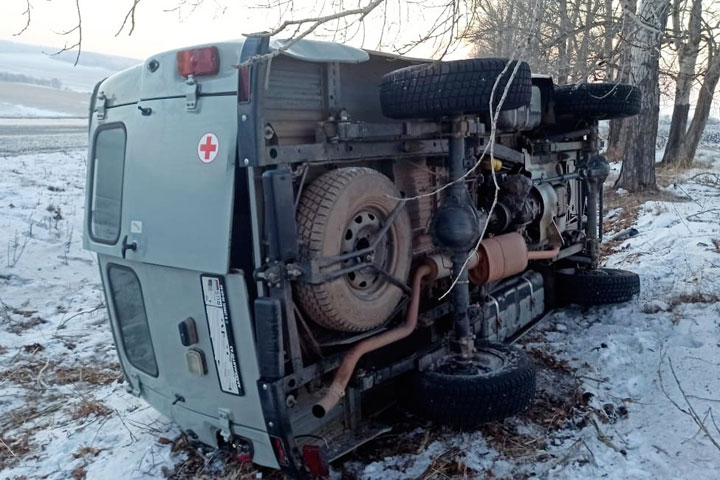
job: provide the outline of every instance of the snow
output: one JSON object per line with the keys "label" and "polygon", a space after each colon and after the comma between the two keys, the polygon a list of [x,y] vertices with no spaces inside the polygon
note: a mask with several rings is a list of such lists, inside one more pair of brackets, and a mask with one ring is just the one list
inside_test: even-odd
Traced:
{"label": "snow", "polygon": [[[86,152],[77,150],[0,158],[0,245],[3,256],[0,266],[0,348],[0,423],[0,437],[7,446],[0,445],[0,479],[17,477],[60,479],[68,478],[75,469],[83,466],[89,478],[133,478],[159,476],[162,465],[171,465],[169,447],[157,444],[160,436],[174,437],[179,433],[170,421],[124,390],[112,341],[95,257],[82,248],[83,199],[85,184]],[[6,448],[21,450],[16,441],[28,432],[32,453],[3,471],[1,466],[12,457]],[[63,382],[58,375],[64,371],[81,373],[87,377],[97,371],[110,378],[97,382]],[[97,402],[108,410],[106,415],[73,418],[82,402]],[[23,381],[17,382],[4,378],[25,365],[33,365]],[[23,423],[31,407],[48,412]],[[99,449],[98,453],[75,458],[83,447]],[[37,323],[34,327],[24,328],[24,324]]]}
{"label": "snow", "polygon": [[4,102],[0,102],[0,117],[58,117],[71,116],[68,113],[49,110]]}
{"label": "snow", "polygon": [[12,74],[29,76],[50,81],[54,79],[60,79],[64,88],[79,92],[90,93],[97,82],[116,72],[106,68],[82,65],[75,66],[71,63],[56,59],[44,53],[13,53],[0,53],[0,71]]}
{"label": "snow", "polygon": [[[720,452],[687,413],[691,405],[712,436],[720,441],[718,410],[720,399],[720,307],[715,296],[720,292],[720,190],[695,176],[702,172],[716,172],[720,166],[720,151],[703,150],[700,168],[677,175],[658,199],[645,202],[635,225],[639,233],[617,244],[606,262],[607,267],[631,269],[641,275],[642,291],[638,297],[623,305],[582,309],[575,306],[554,312],[521,341],[525,349],[540,349],[569,364],[590,404],[584,415],[598,422],[570,420],[559,429],[548,429],[523,416],[507,420],[504,425],[529,438],[542,438],[544,446],[527,455],[511,456],[498,449],[483,431],[459,432],[440,428],[419,452],[382,456],[363,462],[353,459],[335,465],[334,477],[340,478],[340,470],[363,479],[408,479],[422,476],[437,458],[449,451],[460,451],[463,464],[479,479],[491,473],[496,478],[674,478],[715,479],[720,468]],[[170,446],[158,441],[161,437],[174,438],[180,433],[173,423],[127,392],[121,380],[94,256],[81,248],[86,151],[59,147],[53,151],[25,151],[0,157],[0,384],[0,479],[17,477],[63,479],[85,471],[87,478],[121,479],[161,477],[164,467],[171,468],[185,457],[172,455]],[[540,376],[540,388],[553,388],[551,379]],[[96,413],[82,414],[83,405],[95,405]],[[25,129],[34,121],[17,120]],[[422,428],[411,435],[424,435]]]}

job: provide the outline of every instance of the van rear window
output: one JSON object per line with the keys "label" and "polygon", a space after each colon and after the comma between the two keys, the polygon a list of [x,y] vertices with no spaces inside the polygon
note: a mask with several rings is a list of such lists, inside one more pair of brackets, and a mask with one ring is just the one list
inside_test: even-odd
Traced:
{"label": "van rear window", "polygon": [[126,142],[126,131],[122,125],[118,124],[99,130],[95,138],[93,151],[92,168],[93,175],[91,188],[90,223],[90,236],[95,241],[108,244],[115,244],[120,236],[123,175],[125,158]]}
{"label": "van rear window", "polygon": [[134,271],[129,268],[111,264],[108,268],[108,274],[111,296],[120,333],[120,338],[124,352],[130,363],[136,368],[152,376],[158,376],[158,370],[152,342],[140,283]]}

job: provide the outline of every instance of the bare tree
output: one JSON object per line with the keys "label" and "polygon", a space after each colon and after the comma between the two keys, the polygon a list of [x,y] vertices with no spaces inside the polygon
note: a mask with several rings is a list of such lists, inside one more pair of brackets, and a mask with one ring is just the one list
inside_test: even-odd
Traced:
{"label": "bare tree", "polygon": [[[617,38],[622,26],[622,4],[616,0],[558,0],[553,2],[546,2],[540,17],[540,29],[533,35],[534,43],[529,50],[528,60],[535,71],[551,74],[559,85],[596,79],[612,80],[618,67],[619,45]],[[482,55],[497,55],[506,56],[506,52],[529,34],[529,16],[531,9],[529,0],[488,0],[480,3],[481,12],[469,38],[475,45],[475,53]]]}
{"label": "bare tree", "polygon": [[[636,13],[637,5],[637,0],[622,0],[621,2],[623,19],[620,34],[618,50],[618,58],[613,78],[615,82],[628,83],[630,79],[631,51],[632,44],[631,40],[637,28],[636,24],[633,20]],[[623,155],[627,141],[627,134],[628,130],[625,126],[628,119],[614,119],[610,121],[610,126],[608,135],[606,156],[609,161],[617,162],[623,160]]]}
{"label": "bare tree", "polygon": [[659,67],[660,49],[665,30],[670,9],[670,0],[641,0],[637,15],[632,16],[638,26],[631,49],[630,76],[632,82],[640,89],[642,97],[640,114],[626,120],[627,138],[621,172],[615,185],[629,191],[652,190],[656,188],[655,165],[656,140],[658,127],[660,91],[659,86]]}
{"label": "bare tree", "polygon": [[[674,0],[672,15],[672,25],[673,43],[677,51],[678,65],[673,112],[669,135],[662,162],[664,165],[681,166],[689,166],[687,157],[680,158],[681,145],[687,128],[690,106],[690,97],[695,77],[695,71],[697,60],[700,50],[702,27],[702,0],[695,0],[684,2],[680,0]],[[689,21],[686,28],[682,23],[681,15],[683,8],[683,3],[690,3]]]}
{"label": "bare tree", "polygon": [[720,20],[713,26],[707,25],[708,53],[708,66],[698,93],[698,98],[693,117],[689,127],[686,132],[677,151],[677,164],[681,166],[688,166],[692,164],[694,158],[710,114],[714,94],[720,78],[720,45],[715,37],[720,29]]}

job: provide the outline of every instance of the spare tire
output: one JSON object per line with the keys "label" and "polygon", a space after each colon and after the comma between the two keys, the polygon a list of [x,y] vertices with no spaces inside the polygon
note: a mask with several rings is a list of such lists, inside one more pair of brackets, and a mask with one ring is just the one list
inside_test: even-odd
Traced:
{"label": "spare tire", "polygon": [[639,88],[626,84],[604,83],[584,83],[574,85],[556,86],[554,90],[555,111],[558,116],[572,116],[587,119],[605,120],[633,116],[640,112],[641,104],[641,94]]}
{"label": "spare tire", "polygon": [[[315,179],[302,193],[297,212],[297,220],[301,260],[309,261],[322,257],[330,257],[361,250],[369,247],[397,205],[400,194],[389,178],[376,170],[368,168],[351,167],[332,170]],[[296,299],[302,308],[313,321],[326,328],[348,332],[366,331],[382,325],[394,311],[403,295],[403,291],[375,269],[368,267],[324,283],[314,284],[298,282],[295,288]],[[407,283],[412,257],[412,233],[407,209],[402,209],[378,245],[372,258],[367,256],[362,262],[375,264],[403,284]],[[353,265],[361,259],[355,259],[342,263],[337,263],[321,271],[330,272]]]}
{"label": "spare tire", "polygon": [[638,274],[625,270],[605,268],[591,269],[565,268],[555,271],[555,289],[558,301],[562,304],[576,304],[586,306],[613,304],[629,301],[632,297],[640,292],[640,280]]}
{"label": "spare tire", "polygon": [[431,370],[413,374],[402,386],[401,398],[410,412],[420,417],[437,423],[459,427],[469,427],[491,421],[499,420],[519,413],[528,407],[534,399],[536,386],[536,373],[534,364],[525,351],[508,345],[485,342],[477,342],[476,352],[471,362],[463,362],[453,357],[449,357]]}
{"label": "spare tire", "polygon": [[[471,59],[417,65],[390,72],[383,77],[380,84],[380,99],[383,113],[390,118],[432,118],[446,116],[461,115],[467,113],[488,114],[491,95],[496,79],[500,77],[497,87],[493,96],[493,108],[497,108],[505,88],[517,62],[502,58],[477,58]],[[530,68],[526,62],[521,62],[509,88],[500,110],[511,110],[530,104],[532,84]]]}

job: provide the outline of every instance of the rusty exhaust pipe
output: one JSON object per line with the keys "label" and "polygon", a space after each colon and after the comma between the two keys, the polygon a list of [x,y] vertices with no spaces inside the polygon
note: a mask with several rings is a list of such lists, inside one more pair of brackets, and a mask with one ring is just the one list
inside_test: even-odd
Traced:
{"label": "rusty exhaust pipe", "polygon": [[[365,354],[408,337],[415,329],[417,324],[422,283],[425,279],[435,280],[448,277],[452,272],[450,259],[442,255],[433,255],[415,271],[411,287],[411,297],[404,323],[395,328],[357,343],[345,356],[327,392],[312,408],[313,415],[317,418],[322,418],[344,398],[346,388],[359,361]],[[483,284],[489,281],[499,280],[524,271],[528,264],[528,260],[554,259],[559,251],[559,246],[547,251],[528,252],[526,243],[521,234],[511,233],[490,238],[483,241],[480,247],[468,263],[469,277],[475,284]]]}
{"label": "rusty exhaust pipe", "polygon": [[561,246],[557,245],[552,248],[553,249],[541,251],[530,251],[527,256],[528,260],[548,260],[556,258],[558,256]]}
{"label": "rusty exhaust pipe", "polygon": [[351,378],[357,364],[361,357],[367,353],[407,337],[415,330],[417,324],[422,283],[425,278],[433,274],[433,266],[424,263],[415,272],[411,288],[411,297],[404,323],[395,328],[357,343],[345,356],[338,370],[328,391],[312,408],[312,412],[315,417],[321,418],[339,402],[345,394],[345,390]]}

